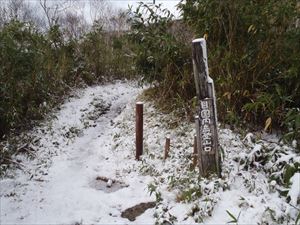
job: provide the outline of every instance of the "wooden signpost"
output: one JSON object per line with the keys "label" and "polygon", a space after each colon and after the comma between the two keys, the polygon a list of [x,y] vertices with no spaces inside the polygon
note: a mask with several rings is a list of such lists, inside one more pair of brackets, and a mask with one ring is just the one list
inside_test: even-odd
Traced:
{"label": "wooden signpost", "polygon": [[198,160],[197,160],[200,172],[201,175],[206,177],[212,173],[216,173],[219,177],[221,176],[220,165],[219,148],[217,128],[217,119],[216,100],[213,80],[209,77],[208,68],[208,62],[207,55],[206,42],[204,38],[203,38],[193,40],[192,44],[193,56],[193,63],[194,75],[196,87],[197,101],[198,101],[197,108],[197,116],[195,117],[196,129],[196,140],[197,144]]}

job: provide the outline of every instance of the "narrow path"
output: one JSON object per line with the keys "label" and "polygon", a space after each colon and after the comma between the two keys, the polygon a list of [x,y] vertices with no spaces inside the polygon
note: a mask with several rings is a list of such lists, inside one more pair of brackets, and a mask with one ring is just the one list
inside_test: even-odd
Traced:
{"label": "narrow path", "polygon": [[[82,223],[87,224],[128,223],[127,219],[121,218],[121,211],[138,203],[152,200],[147,192],[146,186],[151,177],[142,177],[129,169],[136,164],[133,158],[134,143],[132,143],[132,151],[118,152],[114,151],[115,120],[129,102],[134,102],[141,89],[127,83],[119,83],[85,89],[78,94],[80,98],[73,98],[63,105],[61,110],[56,115],[56,119],[35,130],[32,134],[35,138],[37,144],[30,144],[32,148],[36,149],[37,158],[33,161],[23,158],[19,159],[24,164],[26,173],[18,171],[14,178],[1,180],[1,224],[73,224]],[[101,190],[100,178],[105,177],[121,182],[120,189],[110,193]],[[138,223],[143,221],[143,215],[134,222]]]}
{"label": "narrow path", "polygon": [[[0,224],[57,224],[61,225],[98,224],[171,224],[193,224],[197,221],[206,224],[225,224],[236,219],[238,224],[285,224],[292,218],[296,218],[299,212],[288,203],[275,189],[277,184],[269,181],[268,173],[263,168],[275,169],[276,164],[292,158],[296,162],[300,162],[299,156],[288,147],[266,141],[252,142],[247,134],[244,142],[239,135],[227,129],[219,129],[220,143],[224,152],[224,159],[222,163],[223,179],[198,179],[198,174],[191,169],[195,130],[193,125],[182,120],[175,129],[170,128],[174,118],[170,115],[159,113],[151,103],[144,103],[144,158],[138,162],[134,161],[135,105],[136,97],[142,90],[130,83],[118,83],[108,85],[88,88],[78,92],[75,97],[66,102],[54,116],[42,125],[26,135],[29,136],[27,146],[36,157],[29,159],[20,153],[14,160],[19,162],[24,170],[15,170],[13,175],[0,180],[0,209],[1,213]],[[269,158],[270,154],[282,157],[264,165],[252,160],[263,155]],[[168,160],[162,160],[166,135],[171,138],[171,149]],[[148,209],[152,204],[156,197],[161,200],[155,207]],[[136,220],[132,221],[121,217],[125,215]],[[200,196],[194,196],[195,190],[200,190]],[[130,214],[134,209],[135,213]],[[296,194],[300,192],[298,188]]]}

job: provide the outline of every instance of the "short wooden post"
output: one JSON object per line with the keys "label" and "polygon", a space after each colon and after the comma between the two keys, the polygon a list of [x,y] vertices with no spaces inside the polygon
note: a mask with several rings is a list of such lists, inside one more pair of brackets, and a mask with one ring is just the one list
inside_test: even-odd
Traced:
{"label": "short wooden post", "polygon": [[143,153],[143,103],[141,102],[137,102],[136,105],[136,160],[140,160],[140,157]]}
{"label": "short wooden post", "polygon": [[197,138],[198,137],[194,136],[194,140],[193,151],[193,168],[195,168],[197,164],[198,153],[197,150]]}
{"label": "short wooden post", "polygon": [[192,44],[193,56],[193,65],[196,88],[198,103],[197,111],[197,115],[195,119],[196,127],[196,132],[198,159],[198,163],[201,176],[208,176],[212,173],[216,173],[220,178],[220,165],[218,140],[217,127],[217,117],[216,100],[213,80],[209,77],[208,68],[208,63],[207,54],[206,43],[205,39],[202,38],[193,40]]}
{"label": "short wooden post", "polygon": [[164,159],[165,161],[168,157],[168,156],[170,148],[170,139],[171,138],[167,137],[165,143]]}

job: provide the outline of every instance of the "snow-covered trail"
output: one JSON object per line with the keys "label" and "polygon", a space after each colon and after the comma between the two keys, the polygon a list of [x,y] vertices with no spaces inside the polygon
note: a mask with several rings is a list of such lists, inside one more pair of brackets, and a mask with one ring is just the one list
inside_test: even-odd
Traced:
{"label": "snow-covered trail", "polygon": [[[129,223],[127,219],[121,218],[120,214],[125,209],[139,203],[152,200],[147,192],[147,185],[152,178],[139,175],[129,168],[135,164],[134,157],[134,143],[128,143],[131,150],[119,152],[114,150],[114,136],[115,132],[114,123],[120,113],[130,101],[133,104],[137,95],[141,92],[141,88],[127,83],[118,83],[109,85],[87,88],[79,94],[80,98],[73,98],[64,104],[52,122],[34,131],[38,144],[31,144],[32,148],[38,149],[35,153],[39,156],[32,161],[22,158],[22,162],[25,166],[26,174],[20,171],[11,179],[7,178],[1,181],[1,219],[0,224],[71,224],[82,223],[86,224]],[[106,177],[120,181],[127,185],[123,188],[111,193],[107,193],[97,188],[96,177]],[[142,214],[134,223],[144,222]],[[153,223],[148,218],[146,222]],[[147,216],[147,212],[143,215]]]}
{"label": "snow-covered trail", "polygon": [[[294,208],[276,191],[276,187],[280,187],[275,180],[271,182],[266,171],[282,160],[293,159],[296,163],[300,163],[300,155],[293,152],[291,148],[275,142],[259,141],[253,142],[249,133],[244,137],[227,129],[219,129],[219,140],[224,152],[222,164],[223,176],[221,180],[215,177],[208,179],[199,179],[197,169],[192,169],[193,144],[195,133],[194,125],[184,120],[177,121],[174,127],[174,120],[180,118],[160,112],[149,102],[144,103],[144,154],[141,161],[135,161],[135,102],[142,89],[133,84],[120,82],[113,84],[87,88],[75,93],[77,97],[70,98],[52,118],[26,135],[30,137],[26,148],[36,155],[33,159],[27,159],[23,153],[12,158],[22,165],[23,170],[9,170],[5,179],[0,180],[0,224],[71,224],[196,224],[226,224],[235,217],[239,224],[286,224],[290,221],[294,221],[299,212]],[[132,222],[122,217],[123,211],[138,204],[157,200],[156,206],[145,211]],[[299,208],[297,200],[300,195],[300,173],[296,173],[294,180],[293,202]],[[263,165],[253,160],[263,154],[267,157],[275,155],[282,157]],[[165,137],[170,137],[171,145],[168,160],[163,158]],[[111,188],[106,188],[107,179],[117,180]]]}

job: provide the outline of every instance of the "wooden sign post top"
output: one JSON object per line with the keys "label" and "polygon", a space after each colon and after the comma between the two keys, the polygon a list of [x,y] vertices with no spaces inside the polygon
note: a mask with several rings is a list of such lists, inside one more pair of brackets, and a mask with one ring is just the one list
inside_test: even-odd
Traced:
{"label": "wooden sign post top", "polygon": [[193,56],[192,55],[193,63],[194,77],[195,81],[198,106],[197,107],[197,115],[195,119],[196,127],[196,133],[198,157],[198,163],[200,172],[202,176],[208,176],[212,173],[217,173],[220,177],[220,169],[219,148],[218,144],[217,123],[217,119],[216,98],[215,93],[214,84],[213,80],[209,77],[208,64],[206,42],[207,41],[203,38],[193,40],[192,44]]}

